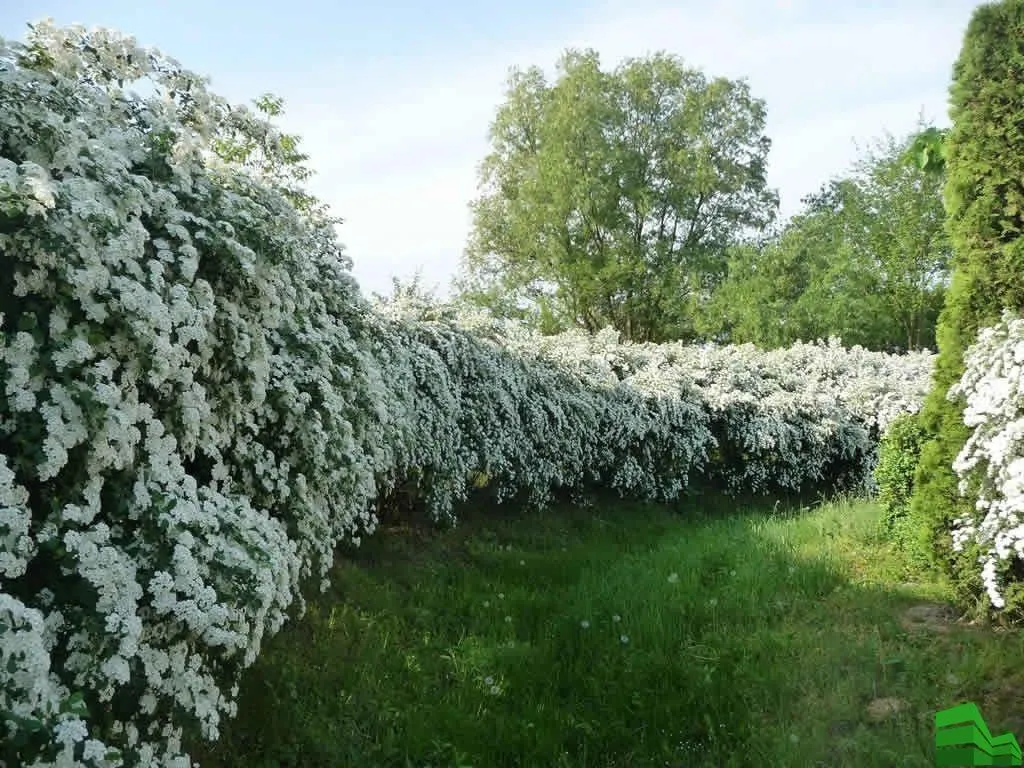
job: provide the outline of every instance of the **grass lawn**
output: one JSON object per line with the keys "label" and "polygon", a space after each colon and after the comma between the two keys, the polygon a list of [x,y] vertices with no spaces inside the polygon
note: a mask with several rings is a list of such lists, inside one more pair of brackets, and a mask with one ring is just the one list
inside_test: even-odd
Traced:
{"label": "grass lawn", "polygon": [[1024,634],[936,620],[948,594],[941,582],[907,573],[879,530],[877,506],[866,502],[841,502],[806,511],[766,507],[716,513],[693,501],[673,507],[610,502],[588,510],[567,508],[503,519],[466,519],[452,532],[388,528],[337,562],[331,589],[312,604],[307,615],[267,643],[260,659],[243,680],[238,719],[226,724],[216,746],[198,745],[194,752],[204,766],[500,767],[751,766],[934,766],[934,712],[964,701],[976,702],[994,735],[1010,730],[1024,741]]}

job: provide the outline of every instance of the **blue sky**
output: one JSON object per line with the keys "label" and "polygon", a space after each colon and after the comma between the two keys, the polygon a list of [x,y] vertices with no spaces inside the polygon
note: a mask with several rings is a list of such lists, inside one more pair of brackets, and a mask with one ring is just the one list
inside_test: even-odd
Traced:
{"label": "blue sky", "polygon": [[51,16],[57,23],[115,27],[175,57],[190,69],[211,76],[213,90],[235,101],[248,101],[268,90],[286,99],[284,128],[300,134],[317,175],[310,185],[346,221],[339,230],[364,291],[388,291],[391,274],[407,278],[420,271],[427,284],[445,288],[457,268],[470,223],[467,205],[476,192],[476,167],[488,151],[486,137],[510,67],[538,65],[550,70],[565,47],[595,47],[609,69],[625,57],[666,49],[712,75],[747,78],[754,93],[768,102],[769,182],[780,191],[785,216],[795,211],[801,198],[847,167],[856,156],[855,138],[863,142],[889,131],[899,136],[914,128],[919,114],[945,125],[948,84],[963,33],[977,0],[890,0],[883,2],[842,3],[819,0],[722,0],[717,3],[663,0],[550,3],[528,0],[493,5],[465,0],[338,2],[315,0],[232,2],[185,0],[146,3],[138,0],[7,0],[0,4],[0,37],[21,38],[29,21]]}

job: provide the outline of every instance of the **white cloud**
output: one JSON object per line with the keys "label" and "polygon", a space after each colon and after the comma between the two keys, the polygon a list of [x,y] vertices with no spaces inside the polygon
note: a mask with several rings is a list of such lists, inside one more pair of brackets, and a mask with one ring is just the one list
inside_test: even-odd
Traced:
{"label": "white cloud", "polygon": [[565,47],[592,47],[600,51],[605,66],[612,66],[623,58],[667,49],[710,74],[748,78],[754,94],[767,100],[772,151],[769,162],[769,181],[782,192],[784,213],[791,213],[801,198],[850,165],[855,153],[853,138],[871,138],[886,129],[898,135],[913,128],[922,107],[928,117],[944,121],[948,79],[973,3],[961,3],[953,10],[924,12],[919,8],[851,11],[842,20],[801,22],[803,4],[791,0],[775,7],[739,0],[709,8],[635,7],[623,1],[606,4],[571,29],[538,32],[537,39],[502,50],[461,56],[445,52],[432,69],[394,71],[351,92],[323,83],[289,95],[286,126],[302,135],[318,174],[312,186],[346,222],[340,229],[364,291],[387,291],[392,274],[407,277],[421,269],[428,282],[445,286],[456,270],[469,228],[468,203],[475,194],[476,167],[487,152],[486,135],[510,67],[538,64],[550,71]]}

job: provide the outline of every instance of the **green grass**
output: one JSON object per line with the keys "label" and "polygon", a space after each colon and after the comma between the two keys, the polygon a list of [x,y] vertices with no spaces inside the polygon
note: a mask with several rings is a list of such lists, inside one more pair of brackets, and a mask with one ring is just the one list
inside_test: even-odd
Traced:
{"label": "green grass", "polygon": [[[204,766],[598,767],[629,766],[934,766],[934,712],[964,701],[976,701],[994,734],[1012,730],[1024,738],[1023,635],[958,625],[932,632],[903,628],[900,618],[911,605],[948,599],[944,585],[906,572],[880,531],[878,507],[866,502],[837,503],[801,513],[777,514],[754,507],[726,515],[698,514],[693,505],[641,506],[618,502],[587,510],[570,508],[500,519],[469,519],[452,532],[386,529],[337,563],[331,589],[311,604],[307,616],[271,640],[243,681],[238,718],[224,726],[219,743],[194,749]],[[878,724],[868,718],[867,704],[884,696],[902,699],[906,708]]]}

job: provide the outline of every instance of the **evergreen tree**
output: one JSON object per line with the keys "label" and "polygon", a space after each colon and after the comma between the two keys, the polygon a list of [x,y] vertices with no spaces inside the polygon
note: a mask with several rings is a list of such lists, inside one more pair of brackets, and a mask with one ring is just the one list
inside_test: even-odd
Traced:
{"label": "evergreen tree", "polygon": [[919,533],[938,566],[951,567],[960,587],[971,593],[978,587],[966,557],[954,558],[950,533],[952,521],[973,507],[973,499],[961,499],[952,464],[970,432],[963,422],[964,400],[947,400],[947,394],[963,373],[965,352],[981,328],[998,323],[1003,309],[1024,310],[1024,131],[1024,0],[1005,0],[980,6],[971,18],[954,71],[950,95],[950,115],[953,125],[945,141],[947,226],[954,252],[952,281],[937,329],[939,353],[933,388],[922,410],[922,422],[928,436],[917,468],[911,514]]}

